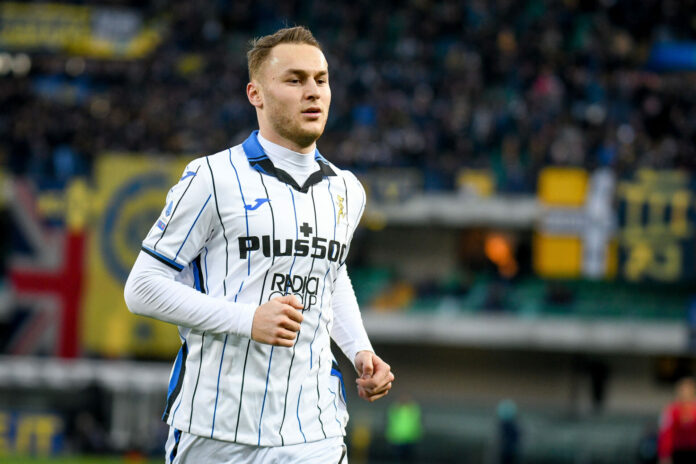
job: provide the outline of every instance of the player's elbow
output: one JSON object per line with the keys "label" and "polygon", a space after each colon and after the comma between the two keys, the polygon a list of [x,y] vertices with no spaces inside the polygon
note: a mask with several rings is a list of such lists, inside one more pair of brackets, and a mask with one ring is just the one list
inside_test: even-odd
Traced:
{"label": "player's elbow", "polygon": [[131,272],[126,282],[124,289],[124,298],[126,305],[130,312],[137,315],[148,316],[149,314],[148,307],[143,296],[146,285],[146,278],[142,274]]}

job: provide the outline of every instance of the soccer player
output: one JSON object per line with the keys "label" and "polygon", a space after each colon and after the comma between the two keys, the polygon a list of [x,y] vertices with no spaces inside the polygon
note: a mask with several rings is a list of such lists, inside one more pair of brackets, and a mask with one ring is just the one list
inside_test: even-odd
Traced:
{"label": "soccer player", "polygon": [[125,301],[132,312],[177,324],[182,345],[172,369],[164,418],[171,427],[166,449],[166,463],[347,463],[343,439],[347,417],[343,377],[329,347],[332,338],[356,367],[358,395],[371,402],[387,394],[394,379],[389,366],[374,353],[364,328],[345,263],[351,240],[365,207],[365,192],[354,175],[329,163],[315,147],[327,120],[331,96],[327,61],[310,30],[294,26],[256,40],[248,53],[249,81],[246,93],[257,114],[259,129],[240,145],[190,162],[178,183],[169,191],[163,211],[145,239],[125,287]]}

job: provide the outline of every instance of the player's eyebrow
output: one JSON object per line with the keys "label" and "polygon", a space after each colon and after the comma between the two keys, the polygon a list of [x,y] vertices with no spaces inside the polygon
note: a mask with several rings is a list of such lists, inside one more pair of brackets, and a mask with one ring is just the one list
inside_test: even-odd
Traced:
{"label": "player's eyebrow", "polygon": [[300,76],[306,76],[310,75],[319,76],[324,76],[328,75],[328,70],[324,69],[322,70],[310,71],[303,69],[289,69],[285,71],[285,74],[294,74]]}

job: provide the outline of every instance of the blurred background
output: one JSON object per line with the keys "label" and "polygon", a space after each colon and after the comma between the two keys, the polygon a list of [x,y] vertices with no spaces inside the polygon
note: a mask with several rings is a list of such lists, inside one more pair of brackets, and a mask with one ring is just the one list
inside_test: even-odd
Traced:
{"label": "blurred background", "polygon": [[[241,143],[256,126],[255,114],[245,97],[247,41],[287,25],[306,24],[322,44],[330,66],[333,98],[329,123],[318,147],[328,159],[357,173],[369,194],[368,207],[354,240],[348,264],[368,331],[378,353],[391,364],[398,380],[389,396],[374,404],[363,403],[349,387],[351,419],[347,439],[352,463],[656,463],[658,419],[680,377],[694,374],[696,349],[696,73],[696,1],[666,0],[283,1],[102,1],[94,2],[0,2],[0,461],[5,462],[162,462],[167,427],[161,422],[169,371],[180,342],[173,327],[129,314],[122,299],[123,283],[145,236],[187,160]],[[352,369],[341,356],[344,373]]]}

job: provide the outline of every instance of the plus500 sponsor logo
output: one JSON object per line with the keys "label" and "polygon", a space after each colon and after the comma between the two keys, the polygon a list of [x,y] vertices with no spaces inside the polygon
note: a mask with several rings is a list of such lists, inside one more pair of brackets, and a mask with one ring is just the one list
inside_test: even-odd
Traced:
{"label": "plus500 sponsor logo", "polygon": [[238,238],[239,250],[239,255],[240,259],[247,259],[249,253],[260,250],[265,257],[292,256],[305,257],[309,257],[317,259],[327,259],[333,262],[342,262],[346,249],[346,245],[334,240],[330,240],[319,237],[312,237],[312,239],[273,239],[268,235],[264,235],[260,237],[256,236],[247,236]]}

